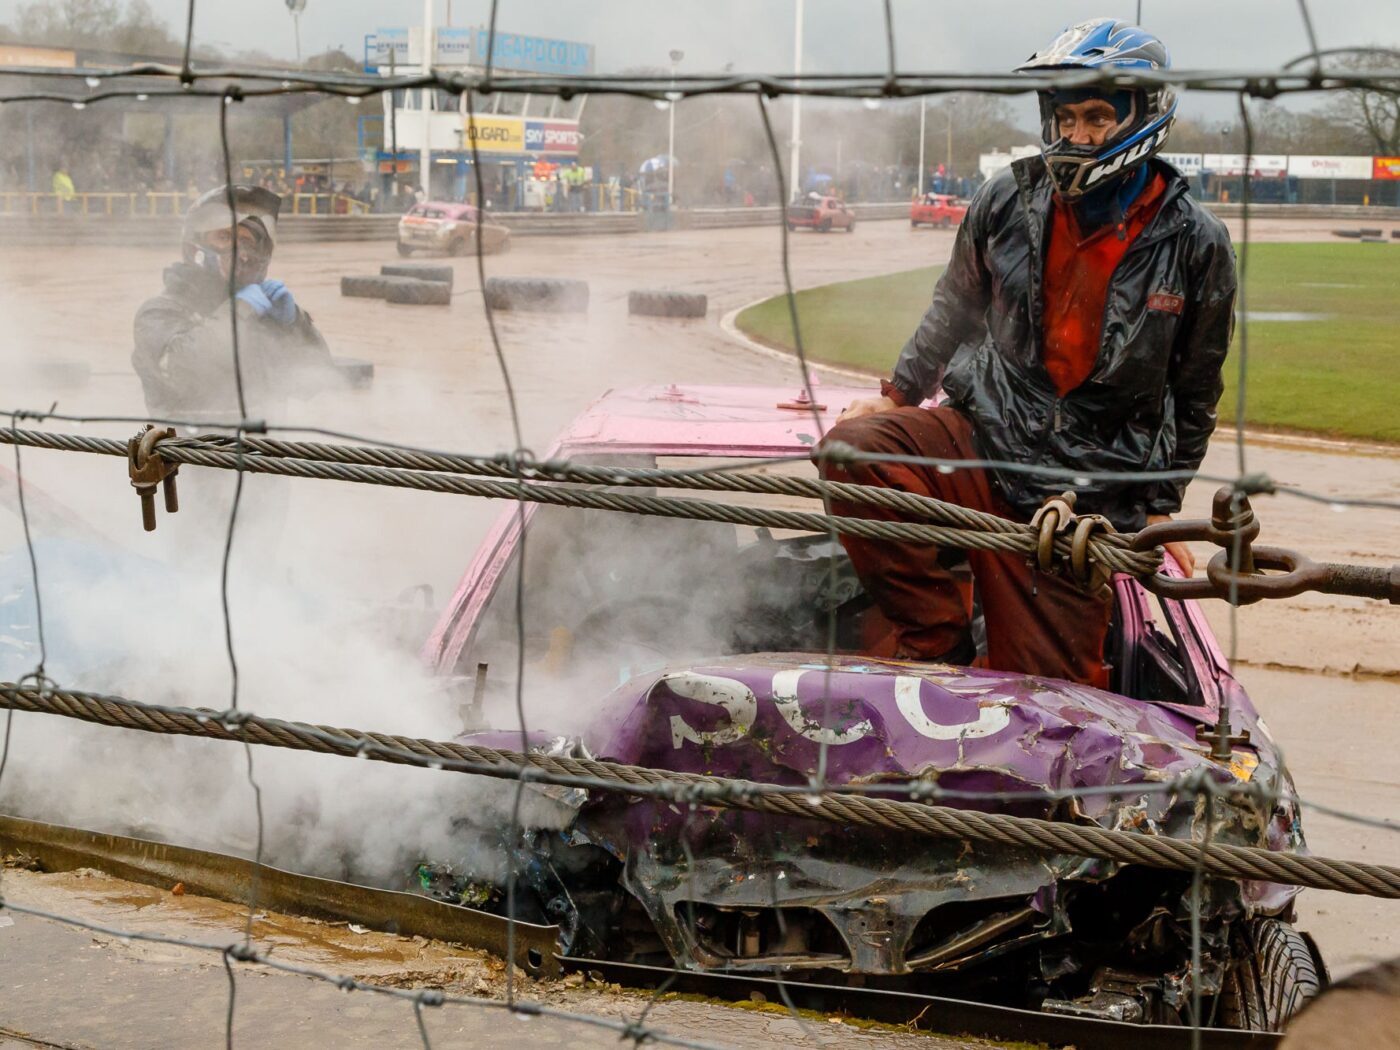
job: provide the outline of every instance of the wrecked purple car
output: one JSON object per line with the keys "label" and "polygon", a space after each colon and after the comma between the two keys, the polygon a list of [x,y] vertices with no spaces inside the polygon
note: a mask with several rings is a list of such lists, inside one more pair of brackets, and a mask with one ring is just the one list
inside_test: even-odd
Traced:
{"label": "wrecked purple car", "polygon": [[[947,804],[1288,851],[1305,848],[1290,780],[1266,727],[1230,672],[1199,607],[1152,596],[1131,578],[1116,578],[1111,691],[977,668],[868,659],[857,651],[861,617],[871,606],[842,551],[829,537],[530,505],[525,509],[525,680],[532,744],[638,765],[804,786],[824,759],[831,782],[871,785],[917,781],[979,796]],[[514,852],[518,915],[560,925],[566,954],[712,971],[779,973],[789,980],[845,980],[1087,1017],[1162,1024],[1185,1023],[1197,992],[1214,1026],[1274,1031],[1326,978],[1314,945],[1292,926],[1295,888],[1204,879],[1199,965],[1191,965],[1191,876],[1078,858],[898,836],[749,813],[554,790],[565,819],[500,847]],[[576,421],[552,453],[599,464],[666,467],[801,455],[815,438],[810,408],[771,388],[669,388],[611,392]],[[483,728],[512,709],[515,692],[519,518],[508,507],[471,564],[424,653],[438,672],[463,683],[469,720]],[[442,865],[420,869],[423,888],[456,901],[501,907],[465,870]],[[1195,731],[1215,720],[1223,698],[1249,737],[1225,762],[1212,759]],[[1215,798],[1151,793],[1151,786],[1194,771],[1222,785],[1250,783],[1262,790]],[[821,390],[830,422],[857,391]],[[518,747],[519,732],[468,735],[470,739]],[[796,507],[802,501],[746,497]]]}

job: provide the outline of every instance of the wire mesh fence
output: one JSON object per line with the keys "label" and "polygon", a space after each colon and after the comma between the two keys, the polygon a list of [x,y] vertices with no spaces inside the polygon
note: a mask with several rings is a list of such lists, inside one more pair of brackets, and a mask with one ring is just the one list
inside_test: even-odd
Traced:
{"label": "wire mesh fence", "polygon": [[[821,501],[820,513],[764,512],[728,507],[722,520],[824,533],[830,541],[861,532],[964,547],[996,545],[1031,556],[1039,550],[1035,529],[923,497],[831,482],[755,482],[750,461],[732,466],[642,469],[538,458],[526,446],[510,359],[489,296],[481,305],[509,411],[513,448],[493,453],[438,450],[258,417],[245,392],[239,312],[228,315],[238,418],[157,419],[57,412],[56,407],[12,406],[0,440],[12,445],[36,613],[38,660],[29,675],[0,687],[6,720],[0,775],[3,782],[15,710],[38,711],[158,732],[203,735],[243,745],[256,821],[255,866],[263,863],[265,831],[254,744],[293,747],[508,779],[514,786],[507,842],[521,838],[527,788],[542,785],[658,800],[683,808],[688,820],[704,808],[733,808],[794,820],[811,819],[964,842],[974,858],[982,847],[1011,843],[1051,857],[1093,858],[1173,869],[1190,876],[1187,911],[1191,973],[1215,950],[1201,924],[1211,879],[1252,880],[1400,897],[1400,870],[1221,842],[1222,804],[1243,797],[1263,813],[1308,807],[1377,829],[1395,830],[1394,822],[1322,806],[1296,794],[1283,776],[1264,782],[1195,772],[1144,784],[1011,790],[960,790],[921,779],[858,785],[828,778],[832,733],[823,733],[805,783],[775,784],[576,759],[550,759],[535,748],[526,695],[528,504],[555,500],[566,506],[692,518],[717,505],[674,497],[670,490],[783,491]],[[515,501],[518,540],[514,607],[516,749],[505,750],[276,721],[245,710],[229,591],[246,475],[255,473],[383,484]],[[220,468],[235,473],[231,510],[224,528],[219,602],[230,690],[224,709],[179,707],[84,692],[50,678],[44,618],[64,615],[42,604],[44,575],[25,504],[23,447],[126,456],[124,443],[53,431],[50,424],[148,423],[200,430],[152,445],[152,453],[190,470]],[[785,94],[851,99],[904,98],[961,91],[1013,94],[1059,89],[1169,86],[1236,95],[1248,156],[1254,145],[1249,99],[1363,87],[1400,92],[1400,53],[1368,49],[1397,68],[1363,72],[1327,66],[1334,52],[1319,50],[1306,2],[1297,7],[1311,45],[1308,54],[1275,70],[1061,71],[1028,75],[905,71],[896,62],[896,28],[889,0],[883,4],[887,68],[870,74],[534,76],[503,74],[488,62],[480,74],[435,71],[390,77],[237,67],[201,68],[191,63],[195,4],[190,0],[183,62],[98,71],[10,70],[9,76],[43,79],[41,89],[0,93],[0,103],[66,102],[83,108],[116,99],[206,98],[217,119],[232,241],[239,237],[228,117],[241,103],[272,95],[313,94],[357,100],[404,89],[433,88],[465,97],[469,122],[480,100],[496,94],[619,94],[664,102],[725,93],[753,96],[781,202],[790,197],[768,102]],[[387,987],[283,962],[255,945],[256,882],[250,888],[245,935],[229,944],[118,930],[6,901],[0,881],[0,902],[8,910],[125,938],[198,949],[221,957],[230,984],[225,1041],[232,1047],[237,1004],[237,964],[261,966],[410,1002],[417,1035],[430,1046],[423,1008],[497,1009],[609,1029],[633,1044],[703,1045],[659,1030],[648,1022],[666,983],[631,1022],[578,1014],[521,997],[512,942],[507,944],[504,1001]],[[1246,421],[1250,351],[1245,279],[1250,261],[1250,203],[1246,178],[1238,256],[1239,332],[1234,474],[1212,478],[1195,470],[1087,472],[1016,462],[877,455],[825,444],[818,457],[922,465],[946,472],[985,469],[1055,478],[1071,488],[1094,479],[1144,483],[1208,478],[1226,485],[1224,508],[1238,518],[1252,494],[1275,493],[1333,507],[1400,510],[1398,501],[1366,494],[1343,495],[1284,485],[1251,469]],[[1197,808],[1202,816],[1190,839],[1103,828],[1091,822],[1035,819],[996,811],[1030,802],[1077,806],[1127,795]],[[1256,599],[1250,535],[1238,526],[1194,536],[1222,547],[1207,593],[1230,601],[1229,658],[1236,658],[1235,609]],[[1085,536],[1087,560],[1146,579],[1155,576],[1162,561],[1156,542],[1136,543],[1132,533]],[[827,436],[803,339],[788,249],[789,231],[780,212],[776,229],[798,373],[818,438]],[[876,523],[835,513],[832,499],[893,503],[903,520]],[[1221,699],[1211,754],[1228,765],[1234,755],[1228,696]],[[1187,1016],[1194,1043],[1210,1025],[1199,980],[1191,982]],[[516,854],[510,851],[503,880],[510,938],[518,916]],[[1400,581],[1379,571],[1357,592],[1394,600]],[[1044,557],[1065,564],[1075,555],[1069,534],[1054,534]],[[829,687],[838,649],[834,618],[828,623],[823,674]],[[697,877],[690,836],[678,834],[687,881]],[[486,197],[477,142],[470,143],[478,201]],[[484,294],[488,269],[478,234],[474,267]],[[499,3],[490,10],[487,55],[493,55]],[[776,882],[768,897],[780,925],[784,920]],[[294,433],[326,438],[325,442],[292,441]],[[230,267],[227,295],[239,291]],[[697,923],[692,890],[688,923]],[[832,716],[829,688],[822,719]],[[784,995],[799,1025],[807,1022]]]}

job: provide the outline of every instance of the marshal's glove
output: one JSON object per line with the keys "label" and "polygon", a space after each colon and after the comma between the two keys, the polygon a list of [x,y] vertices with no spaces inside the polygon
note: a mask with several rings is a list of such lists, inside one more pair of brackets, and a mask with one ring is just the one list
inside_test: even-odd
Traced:
{"label": "marshal's glove", "polygon": [[251,284],[246,286],[237,293],[235,298],[247,304],[258,317],[265,317],[284,325],[289,325],[296,321],[298,309],[292,294],[281,281],[269,279],[259,284]]}

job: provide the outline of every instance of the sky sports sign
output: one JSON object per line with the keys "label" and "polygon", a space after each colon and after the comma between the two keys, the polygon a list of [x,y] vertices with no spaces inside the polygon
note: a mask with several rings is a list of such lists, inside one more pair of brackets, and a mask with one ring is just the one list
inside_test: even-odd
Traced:
{"label": "sky sports sign", "polygon": [[465,148],[470,149],[473,140],[479,152],[508,153],[562,154],[577,155],[581,141],[577,122],[558,120],[528,120],[516,117],[482,116],[466,124]]}
{"label": "sky sports sign", "polygon": [[581,140],[577,123],[569,121],[545,121],[525,120],[524,137],[525,149],[530,152],[578,154]]}

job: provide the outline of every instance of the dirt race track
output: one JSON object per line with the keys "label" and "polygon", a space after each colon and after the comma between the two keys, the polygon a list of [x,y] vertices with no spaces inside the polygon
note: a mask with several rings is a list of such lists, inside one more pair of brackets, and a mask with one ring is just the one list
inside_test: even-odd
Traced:
{"label": "dirt race track", "polygon": [[[739,229],[591,238],[521,238],[508,254],[486,258],[487,275],[571,276],[590,281],[592,304],[586,315],[498,315],[498,328],[520,408],[523,445],[542,454],[556,430],[609,387],[671,382],[800,385],[794,363],[741,348],[719,325],[722,314],[783,289],[777,229]],[[296,407],[294,421],[400,441],[493,452],[514,446],[504,387],[485,324],[474,260],[455,260],[457,287],[450,307],[415,307],[339,297],[340,275],[373,272],[394,258],[392,243],[285,246],[272,268],[316,319],[338,355],[373,361],[378,374],[372,387]],[[1235,650],[1244,680],[1287,754],[1302,795],[1377,818],[1400,816],[1400,770],[1394,760],[1400,729],[1400,610],[1361,600],[1309,596],[1240,610]],[[8,334],[0,351],[1,407],[59,405],[59,411],[141,416],[145,410],[129,362],[132,313],[159,285],[159,270],[174,254],[147,249],[0,249]],[[297,587],[356,574],[366,598],[388,597],[424,581],[441,597],[450,592],[494,507],[436,496],[308,482],[292,494],[284,570]],[[801,287],[946,261],[953,235],[896,222],[867,222],[851,234],[792,236],[792,278]],[[1318,560],[1400,561],[1400,513],[1347,510],[1281,496],[1256,500],[1266,541],[1298,548]],[[1325,495],[1400,499],[1400,451],[1264,439],[1246,443],[1247,469]],[[1304,895],[1299,925],[1315,934],[1336,975],[1392,954],[1400,917],[1396,903],[1312,891]],[[26,477],[89,520],[129,528],[124,541],[138,543],[137,509],[118,463],[37,451],[25,454]],[[95,966],[115,965],[103,941],[52,930],[45,936],[0,928],[0,999],[26,952],[66,982],[76,952]],[[1312,812],[1306,818],[1310,846],[1318,853],[1400,865],[1400,836]],[[711,310],[703,322],[628,318],[627,291],[651,286],[706,292]],[[59,1002],[26,1031],[64,1045],[141,1045],[92,1039]],[[1260,240],[1329,239],[1330,222],[1258,220],[1250,230]],[[1215,439],[1203,470],[1222,477],[1237,472],[1237,447],[1230,434]],[[820,1044],[760,1026],[732,1032],[741,1045]],[[89,365],[90,380],[67,384],[35,368],[35,360]],[[403,1024],[403,1045],[413,1045],[409,1007],[356,999],[355,1008],[389,1012]],[[1188,513],[1205,514],[1215,484],[1200,480],[1189,490]],[[217,959],[203,968],[214,1006],[222,1001]],[[700,1016],[660,1018],[670,1028],[708,1025]],[[1228,609],[1211,610],[1222,639],[1229,639]],[[127,435],[133,427],[89,425],[83,431]],[[334,999],[321,1017],[346,1016]],[[255,478],[247,498],[255,506],[261,493]]]}

